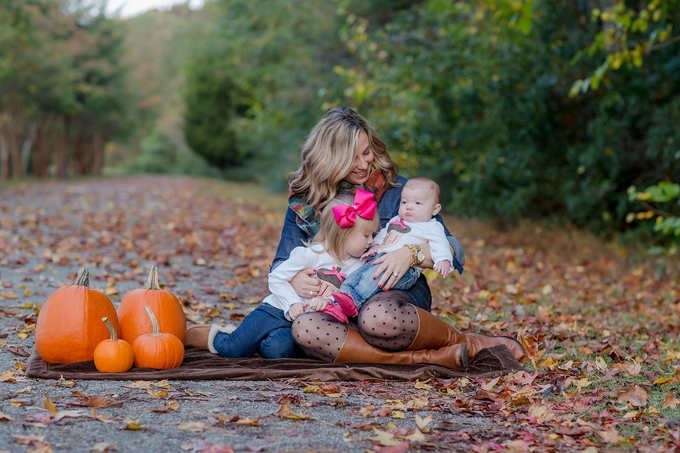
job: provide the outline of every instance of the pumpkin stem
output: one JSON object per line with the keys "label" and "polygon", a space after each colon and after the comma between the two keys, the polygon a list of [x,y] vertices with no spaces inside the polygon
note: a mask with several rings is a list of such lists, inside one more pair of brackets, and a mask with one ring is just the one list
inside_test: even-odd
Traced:
{"label": "pumpkin stem", "polygon": [[155,337],[157,337],[161,336],[160,329],[157,319],[154,314],[150,307],[147,304],[144,308],[148,315],[152,325],[152,331],[151,335]]}
{"label": "pumpkin stem", "polygon": [[151,290],[161,290],[161,287],[159,286],[158,277],[158,269],[154,266],[152,266],[148,277],[147,281],[144,286],[144,289]]}
{"label": "pumpkin stem", "polygon": [[118,341],[118,337],[114,326],[108,318],[109,317],[103,317],[102,320],[106,325],[107,328],[109,332],[111,342],[112,341]]}
{"label": "pumpkin stem", "polygon": [[89,272],[86,268],[82,268],[78,270],[75,285],[89,287]]}

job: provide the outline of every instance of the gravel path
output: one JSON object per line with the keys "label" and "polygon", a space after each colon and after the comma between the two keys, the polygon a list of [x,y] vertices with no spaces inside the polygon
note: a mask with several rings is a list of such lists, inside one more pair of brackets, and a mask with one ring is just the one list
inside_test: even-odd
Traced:
{"label": "gravel path", "polygon": [[[57,287],[72,283],[78,267],[89,268],[92,287],[107,292],[116,306],[126,292],[142,286],[151,265],[158,265],[161,282],[182,300],[190,322],[236,322],[266,295],[266,275],[278,238],[283,210],[271,207],[284,202],[253,189],[239,194],[233,186],[216,181],[150,176],[124,179],[37,183],[0,189],[0,452],[177,451],[351,452],[376,451],[471,451],[473,444],[501,445],[513,438],[506,427],[473,408],[474,385],[463,380],[434,382],[340,382],[320,389],[317,382],[181,381],[160,382],[35,380],[25,377],[23,369],[34,344],[33,330],[38,308]],[[285,410],[293,410],[289,419],[281,416]]]}

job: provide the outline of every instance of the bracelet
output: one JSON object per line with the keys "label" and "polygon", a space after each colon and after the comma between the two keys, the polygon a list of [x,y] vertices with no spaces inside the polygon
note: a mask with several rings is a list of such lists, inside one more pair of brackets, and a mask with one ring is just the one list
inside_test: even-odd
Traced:
{"label": "bracelet", "polygon": [[404,247],[408,248],[412,254],[412,258],[411,267],[417,266],[421,264],[425,259],[424,253],[419,245],[411,244],[405,244]]}

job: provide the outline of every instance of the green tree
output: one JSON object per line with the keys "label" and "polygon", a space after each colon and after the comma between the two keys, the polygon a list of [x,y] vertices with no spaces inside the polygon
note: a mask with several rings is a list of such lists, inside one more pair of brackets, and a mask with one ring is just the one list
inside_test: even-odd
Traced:
{"label": "green tree", "polygon": [[[329,107],[335,106],[334,101],[342,98],[343,80],[331,69],[336,65],[344,63],[347,55],[338,36],[340,24],[336,15],[336,6],[329,0],[310,2],[292,2],[281,0],[266,2],[253,2],[245,0],[220,0],[206,6],[214,20],[192,39],[192,57],[187,62],[187,92],[197,93],[203,90],[193,87],[194,83],[215,79],[234,86],[226,89],[235,96],[231,115],[220,117],[202,115],[188,121],[216,121],[220,130],[224,130],[224,120],[229,122],[227,129],[233,131],[236,149],[243,165],[238,171],[238,176],[250,175],[264,181],[275,181],[283,185],[289,171],[297,164],[300,146],[311,127]],[[192,103],[191,94],[185,99],[187,110]],[[198,71],[204,74],[202,80],[191,74]],[[190,130],[185,128],[188,142]]]}
{"label": "green tree", "polygon": [[216,57],[204,56],[193,63],[186,73],[184,128],[185,138],[189,146],[209,163],[221,169],[240,166],[243,162],[245,155],[239,148],[233,128],[232,120],[239,105],[239,95],[238,88],[232,80],[226,61]]}
{"label": "green tree", "polygon": [[[388,24],[373,26],[361,17],[348,16],[347,43],[361,62],[339,70],[352,85],[348,91],[353,103],[377,124],[406,172],[428,174],[441,182],[448,207],[461,215],[516,219],[555,215],[602,232],[622,228],[630,205],[624,188],[680,173],[679,161],[675,156],[679,131],[669,126],[677,110],[680,79],[678,52],[671,44],[652,53],[644,66],[626,66],[607,75],[599,91],[574,98],[569,96],[573,82],[595,72],[599,63],[584,57],[570,64],[575,54],[588,46],[600,31],[600,24],[590,20],[593,11],[586,2],[500,0],[487,2],[432,0],[416,4],[392,18]],[[678,7],[668,9],[666,21],[680,23]]]}

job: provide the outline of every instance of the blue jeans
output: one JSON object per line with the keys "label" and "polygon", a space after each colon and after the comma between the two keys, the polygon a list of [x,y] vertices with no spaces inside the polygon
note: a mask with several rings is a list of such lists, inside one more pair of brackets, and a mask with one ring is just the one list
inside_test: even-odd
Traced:
{"label": "blue jeans", "polygon": [[[340,286],[339,291],[350,295],[359,309],[360,309],[367,300],[372,296],[382,291],[378,286],[379,278],[374,280],[373,276],[375,273],[376,267],[372,265],[372,262],[384,253],[380,253],[364,264],[358,269],[350,274]],[[391,289],[398,290],[408,290],[417,282],[420,273],[411,266],[408,270]]]}
{"label": "blue jeans", "polygon": [[292,322],[286,319],[283,311],[267,304],[262,304],[246,316],[236,330],[230,334],[218,332],[214,340],[213,345],[221,357],[234,358],[248,357],[258,349],[261,356],[266,359],[289,358],[302,355],[293,340],[291,329]]}

